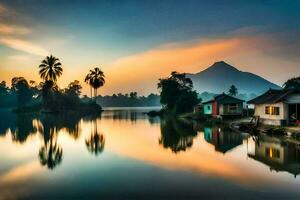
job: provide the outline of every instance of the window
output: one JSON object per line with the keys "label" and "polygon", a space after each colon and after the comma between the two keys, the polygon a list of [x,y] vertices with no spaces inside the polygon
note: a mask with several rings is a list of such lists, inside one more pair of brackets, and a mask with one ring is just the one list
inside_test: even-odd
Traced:
{"label": "window", "polygon": [[270,158],[280,158],[280,151],[278,149],[270,148],[272,147],[267,147],[266,150],[266,156]]}
{"label": "window", "polygon": [[280,113],[280,108],[278,107],[270,106],[266,106],[265,109],[265,114],[274,115],[279,115]]}
{"label": "window", "polygon": [[211,106],[209,104],[207,107],[207,110],[211,110]]}
{"label": "window", "polygon": [[238,104],[230,104],[228,105],[229,111],[229,112],[233,112],[237,111],[238,107]]}

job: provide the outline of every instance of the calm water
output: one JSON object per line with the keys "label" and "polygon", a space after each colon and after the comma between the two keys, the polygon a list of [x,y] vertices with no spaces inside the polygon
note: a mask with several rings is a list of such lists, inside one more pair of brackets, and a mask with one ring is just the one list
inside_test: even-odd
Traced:
{"label": "calm water", "polygon": [[41,117],[31,116],[16,116],[7,111],[1,111],[0,134],[0,199],[101,199],[167,199],[197,199],[201,198],[226,199],[279,199],[300,199],[300,179],[297,175],[300,171],[300,149],[297,141],[264,136],[258,137],[251,137],[246,134],[235,133],[226,128],[170,119],[149,118],[142,113],[148,110],[139,108],[126,108],[122,110],[110,108],[98,116],[93,116],[81,118],[74,115],[70,116]]}

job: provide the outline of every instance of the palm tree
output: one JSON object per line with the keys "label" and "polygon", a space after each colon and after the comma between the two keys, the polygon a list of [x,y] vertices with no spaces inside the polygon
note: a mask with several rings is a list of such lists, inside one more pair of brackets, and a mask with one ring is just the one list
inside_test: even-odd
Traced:
{"label": "palm tree", "polygon": [[236,96],[238,94],[238,90],[235,85],[231,85],[230,90],[229,88],[228,94],[232,96]]}
{"label": "palm tree", "polygon": [[39,69],[39,73],[42,79],[43,79],[46,81],[51,81],[56,82],[58,77],[62,75],[63,69],[62,70],[62,65],[59,60],[59,59],[51,55],[45,58],[39,66],[40,70]]}
{"label": "palm tree", "polygon": [[97,67],[92,70],[90,70],[89,74],[86,75],[85,82],[89,84],[94,90],[94,95],[96,100],[97,95],[97,92],[98,88],[102,87],[105,83],[105,76],[103,72]]}
{"label": "palm tree", "polygon": [[43,60],[39,66],[39,73],[44,82],[42,89],[42,94],[44,106],[49,109],[50,103],[54,101],[53,96],[53,89],[55,89],[56,85],[57,78],[62,75],[62,70],[63,72],[62,66],[58,58],[55,57],[51,55],[49,56],[48,56]]}
{"label": "palm tree", "polygon": [[89,84],[90,88],[91,97],[92,99],[92,80],[91,75],[91,71],[90,69],[90,73],[87,74],[84,81],[88,84]]}

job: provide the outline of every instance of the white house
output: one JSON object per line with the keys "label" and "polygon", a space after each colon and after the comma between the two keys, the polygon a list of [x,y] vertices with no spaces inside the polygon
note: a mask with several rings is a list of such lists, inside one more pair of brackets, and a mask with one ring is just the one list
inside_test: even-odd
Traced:
{"label": "white house", "polygon": [[277,90],[271,89],[263,94],[249,101],[248,100],[248,104],[255,104],[255,116],[260,116],[259,122],[263,124],[272,125],[277,125],[296,124],[300,124],[300,89],[287,89]]}

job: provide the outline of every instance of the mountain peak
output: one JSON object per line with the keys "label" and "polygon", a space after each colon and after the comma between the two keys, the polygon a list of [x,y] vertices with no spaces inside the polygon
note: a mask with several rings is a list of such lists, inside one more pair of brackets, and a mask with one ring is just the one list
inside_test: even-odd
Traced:
{"label": "mountain peak", "polygon": [[225,71],[229,70],[240,71],[231,65],[223,61],[219,61],[217,62],[216,62],[208,68],[206,69],[209,70],[213,70],[211,69],[220,70],[225,70]]}
{"label": "mountain peak", "polygon": [[250,73],[241,71],[229,64],[223,61],[218,61],[203,71],[195,74],[190,74],[189,76],[192,80],[195,88],[198,92],[202,92],[206,91],[216,93],[220,93],[228,91],[231,85],[235,85],[240,93],[252,93],[259,94],[270,88],[276,89],[280,88],[280,87],[257,75]]}

